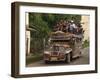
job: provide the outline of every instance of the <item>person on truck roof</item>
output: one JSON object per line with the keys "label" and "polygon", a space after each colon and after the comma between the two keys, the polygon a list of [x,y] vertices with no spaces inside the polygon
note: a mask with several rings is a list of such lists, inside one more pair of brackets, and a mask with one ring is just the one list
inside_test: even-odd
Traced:
{"label": "person on truck roof", "polygon": [[74,30],[76,27],[75,23],[72,21],[70,21],[68,28],[68,32],[73,33],[74,33]]}

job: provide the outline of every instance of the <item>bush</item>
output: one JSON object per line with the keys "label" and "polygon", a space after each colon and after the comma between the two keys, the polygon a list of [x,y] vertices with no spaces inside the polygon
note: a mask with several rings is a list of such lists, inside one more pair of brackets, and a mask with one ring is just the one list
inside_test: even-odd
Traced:
{"label": "bush", "polygon": [[34,54],[31,55],[26,57],[26,65],[27,65],[34,62],[38,61],[43,59],[43,55],[41,54],[36,54],[32,55]]}
{"label": "bush", "polygon": [[89,47],[89,41],[87,40],[85,40],[82,46],[84,48]]}

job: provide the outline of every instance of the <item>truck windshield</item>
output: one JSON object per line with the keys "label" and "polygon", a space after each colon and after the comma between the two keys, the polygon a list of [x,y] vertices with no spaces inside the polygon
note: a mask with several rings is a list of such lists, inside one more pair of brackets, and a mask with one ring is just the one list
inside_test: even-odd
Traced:
{"label": "truck windshield", "polygon": [[50,50],[51,51],[59,51],[63,52],[65,49],[63,46],[52,46]]}
{"label": "truck windshield", "polygon": [[53,46],[52,49],[52,51],[59,51],[59,47],[57,46]]}
{"label": "truck windshield", "polygon": [[63,46],[47,46],[49,47],[46,46],[45,50],[48,51],[57,51],[64,52],[65,51],[65,47]]}

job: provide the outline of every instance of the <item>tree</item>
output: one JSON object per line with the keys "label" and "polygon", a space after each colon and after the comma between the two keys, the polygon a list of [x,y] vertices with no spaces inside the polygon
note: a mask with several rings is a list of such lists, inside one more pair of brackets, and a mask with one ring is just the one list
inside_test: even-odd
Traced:
{"label": "tree", "polygon": [[56,25],[56,23],[60,21],[62,19],[63,20],[67,20],[68,21],[73,20],[77,22],[80,22],[81,18],[81,16],[79,15],[65,14],[54,14],[40,13],[29,13],[29,26],[32,28],[36,30],[36,31],[31,32],[31,39],[32,37],[31,42],[31,48],[34,48],[35,51],[33,51],[38,53],[39,51],[43,51],[44,42],[43,44],[44,38],[46,42],[47,43],[49,35],[49,34],[53,29],[54,25]]}

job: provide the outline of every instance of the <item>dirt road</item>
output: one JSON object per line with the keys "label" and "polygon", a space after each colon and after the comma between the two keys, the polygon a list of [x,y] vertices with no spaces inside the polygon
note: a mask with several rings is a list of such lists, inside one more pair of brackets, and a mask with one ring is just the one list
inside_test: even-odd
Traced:
{"label": "dirt road", "polygon": [[31,67],[42,66],[53,66],[66,65],[76,65],[85,64],[89,64],[89,48],[86,48],[82,50],[82,56],[79,58],[74,59],[74,60],[69,63],[61,62],[52,62],[49,64],[45,64],[43,60],[32,63],[28,65],[27,66],[27,67]]}

